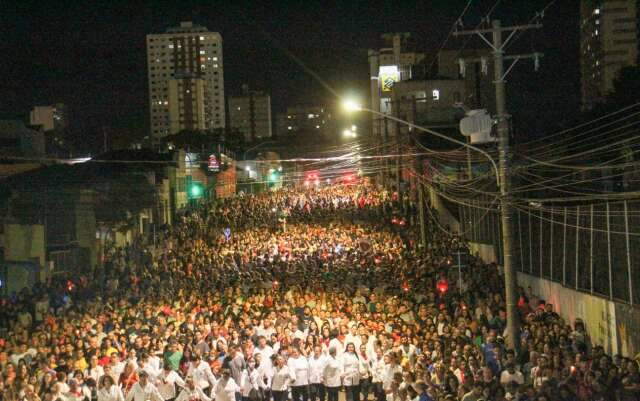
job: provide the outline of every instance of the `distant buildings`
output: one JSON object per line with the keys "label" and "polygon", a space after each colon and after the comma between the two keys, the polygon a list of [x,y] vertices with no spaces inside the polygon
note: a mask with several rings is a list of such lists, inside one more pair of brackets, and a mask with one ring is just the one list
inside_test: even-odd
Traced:
{"label": "distant buildings", "polygon": [[35,157],[40,157],[45,155],[45,138],[44,133],[40,130],[33,129],[28,127],[20,120],[0,120],[0,156]]}
{"label": "distant buildings", "polygon": [[206,27],[195,25],[191,22],[181,22],[179,27],[168,28],[165,33],[147,35],[147,51],[151,134],[156,139],[185,130],[205,130],[225,127],[225,111],[222,38],[218,32],[209,32]]}
{"label": "distant buildings", "polygon": [[336,134],[334,116],[328,108],[324,106],[306,105],[300,105],[298,106],[292,106],[287,108],[287,112],[283,114],[278,114],[276,124],[277,133],[279,137],[294,136],[305,136],[317,137],[319,136],[328,137]]}
{"label": "distant buildings", "polygon": [[54,131],[52,130],[60,131],[68,127],[68,115],[66,106],[61,103],[56,103],[58,104],[43,106],[36,106],[30,113],[30,125],[37,126],[41,126],[44,131]]}
{"label": "distant buildings", "polygon": [[613,90],[613,82],[622,67],[638,64],[638,5],[636,0],[582,0],[580,4],[580,27],[581,31],[580,50],[582,103],[584,109],[589,109]]}
{"label": "distant buildings", "polygon": [[248,85],[243,85],[243,90],[242,95],[229,97],[229,108],[230,126],[238,130],[243,135],[246,142],[252,142],[258,139],[272,137],[271,99],[269,95],[259,91],[250,90]]}

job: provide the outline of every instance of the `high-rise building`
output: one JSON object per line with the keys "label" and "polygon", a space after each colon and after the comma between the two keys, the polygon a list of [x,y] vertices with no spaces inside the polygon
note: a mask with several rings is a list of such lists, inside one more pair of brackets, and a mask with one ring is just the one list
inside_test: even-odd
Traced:
{"label": "high-rise building", "polygon": [[30,125],[41,126],[43,131],[62,130],[68,127],[68,118],[66,106],[61,103],[44,106],[35,106],[30,113]]}
{"label": "high-rise building", "polygon": [[[411,37],[409,33],[388,33],[381,36],[383,47],[378,50],[369,50],[368,54],[370,70],[371,109],[378,112],[390,113],[391,109],[390,104],[393,85],[399,81],[410,80],[415,74],[414,68],[421,69],[420,73],[424,73],[424,67],[419,65],[424,61],[424,53],[415,52],[412,48]],[[382,131],[382,124],[380,118],[372,114],[373,121],[372,128],[374,137],[379,137]]]}
{"label": "high-rise building", "polygon": [[583,109],[589,109],[596,103],[602,100],[613,88],[613,82],[621,68],[632,65],[636,65],[638,61],[638,7],[637,0],[582,0],[580,5],[581,53],[581,85]]}
{"label": "high-rise building", "polygon": [[181,22],[180,26],[167,29],[165,33],[147,35],[147,51],[151,133],[156,139],[185,130],[205,130],[225,127],[225,113],[222,36],[216,32],[209,32],[206,27],[196,25],[191,22]]}
{"label": "high-rise building", "polygon": [[269,95],[259,91],[250,90],[248,85],[243,85],[242,95],[238,96],[231,96],[229,99],[229,108],[230,126],[239,130],[244,136],[245,141],[252,142],[261,138],[268,138],[272,136],[271,100]]}

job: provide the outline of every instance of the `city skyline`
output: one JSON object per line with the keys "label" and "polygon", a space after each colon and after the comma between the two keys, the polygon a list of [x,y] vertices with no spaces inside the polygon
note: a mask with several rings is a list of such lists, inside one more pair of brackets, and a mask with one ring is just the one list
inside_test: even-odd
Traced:
{"label": "city skyline", "polygon": [[[20,6],[3,14],[3,25],[7,27],[6,47],[12,51],[14,62],[3,65],[2,75],[9,78],[1,93],[0,113],[9,114],[24,114],[35,105],[63,102],[69,105],[72,126],[77,130],[97,132],[96,142],[101,143],[101,127],[107,126],[110,134],[138,138],[150,132],[145,41],[146,35],[159,32],[188,20],[220,33],[224,39],[225,63],[225,90],[228,95],[240,94],[243,83],[271,94],[274,113],[284,111],[287,106],[300,103],[325,104],[335,100],[335,95],[325,88],[325,84],[336,91],[350,91],[366,98],[368,90],[367,49],[378,48],[380,34],[387,32],[411,32],[419,43],[420,50],[427,53],[427,63],[431,63],[452,25],[467,3],[461,0],[453,2],[436,1],[428,5],[373,5],[361,6],[342,3],[329,9],[315,3],[292,7],[261,2],[251,7],[240,4],[222,9],[188,3],[158,7],[109,4],[97,11],[77,7],[66,10]],[[538,35],[560,47],[544,60],[541,74],[523,80],[515,73],[513,80],[523,98],[536,94],[535,86],[552,77],[561,81],[559,85],[547,88],[550,92],[575,94],[576,102],[579,97],[577,66],[567,66],[560,76],[553,69],[559,65],[567,65],[567,56],[578,50],[577,8],[558,3],[547,11],[548,29]],[[524,23],[549,2],[535,1],[513,7],[497,7],[491,17]],[[477,1],[470,6],[464,18],[466,26],[475,26],[493,5],[494,1]],[[559,22],[565,20],[570,10],[570,20],[575,19],[575,32],[567,32],[574,39],[564,40],[557,37]],[[462,42],[449,36],[446,46],[456,48]],[[21,47],[25,37],[31,38],[29,49]],[[530,100],[525,101],[515,96],[512,102],[527,104]],[[323,83],[307,72],[312,71]]]}

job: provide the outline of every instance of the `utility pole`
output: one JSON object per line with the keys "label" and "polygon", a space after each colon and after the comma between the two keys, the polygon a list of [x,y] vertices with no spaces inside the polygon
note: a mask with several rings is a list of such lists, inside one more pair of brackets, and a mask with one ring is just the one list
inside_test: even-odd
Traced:
{"label": "utility pole", "polygon": [[[423,186],[418,176],[422,176],[423,172],[422,166],[423,168],[422,158],[417,154],[418,152],[419,139],[417,135],[414,135],[415,152],[417,156],[414,156],[414,169],[416,174],[414,178],[415,187],[417,192],[419,212],[418,216],[420,228],[420,236],[422,251],[426,250],[427,244],[426,232],[425,213],[424,190]],[[417,100],[415,96],[412,96],[411,103],[412,101],[412,123],[416,125],[417,119]]]}
{"label": "utility pole", "polygon": [[[510,116],[507,112],[506,105],[505,77],[520,59],[535,59],[536,70],[541,53],[535,53],[523,55],[505,56],[504,51],[506,46],[518,31],[542,28],[540,23],[515,26],[502,27],[500,20],[493,20],[491,28],[454,32],[454,36],[465,35],[477,35],[493,49],[494,69],[494,81],[496,97],[496,111],[499,154],[499,175],[501,202],[501,222],[503,234],[503,263],[506,298],[507,326],[507,343],[509,348],[517,350],[519,346],[519,319],[517,307],[517,275],[513,261],[514,246],[513,229],[512,196],[510,192],[510,150],[509,146]],[[508,69],[504,71],[504,60],[513,60]],[[503,42],[502,32],[511,32]],[[492,42],[485,37],[486,32],[492,34]]]}

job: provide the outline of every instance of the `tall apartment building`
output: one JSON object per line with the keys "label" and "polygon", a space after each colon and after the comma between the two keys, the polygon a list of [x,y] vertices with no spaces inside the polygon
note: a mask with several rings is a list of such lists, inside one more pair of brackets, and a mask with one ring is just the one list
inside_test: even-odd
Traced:
{"label": "tall apartment building", "polygon": [[261,138],[270,138],[272,134],[271,100],[269,95],[259,91],[250,90],[248,85],[243,85],[242,96],[231,96],[229,99],[229,108],[230,126],[239,130],[244,136],[245,141],[252,142]]}
{"label": "tall apartment building", "polygon": [[42,127],[43,131],[62,130],[68,126],[68,120],[67,109],[65,105],[61,103],[44,106],[35,106],[30,113],[30,125],[37,125]]}
{"label": "tall apartment building", "polygon": [[181,22],[180,26],[167,29],[165,33],[147,35],[147,51],[151,134],[156,139],[185,130],[205,130],[225,127],[225,111],[222,36],[216,32],[209,32],[206,27],[196,25],[191,22]]}
{"label": "tall apartment building", "polygon": [[581,85],[583,109],[589,109],[596,103],[602,100],[613,88],[613,82],[622,67],[633,65],[638,63],[638,5],[637,0],[581,0],[580,6],[581,48]]}
{"label": "tall apartment building", "polygon": [[[388,33],[381,36],[383,47],[378,50],[369,50],[368,54],[370,70],[371,109],[383,113],[391,113],[390,103],[393,85],[399,81],[410,80],[414,74],[414,68],[422,62],[425,57],[424,53],[415,52],[412,48],[409,33]],[[374,137],[379,137],[382,129],[381,119],[372,114],[373,122],[372,127]]]}

